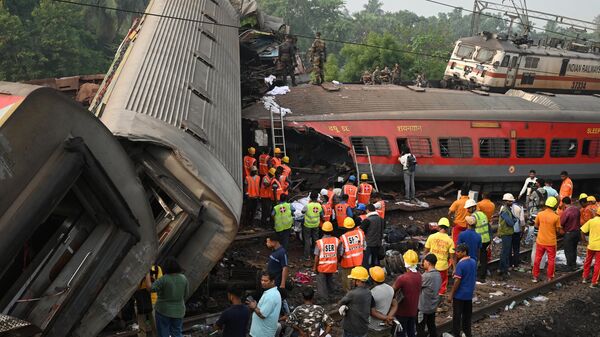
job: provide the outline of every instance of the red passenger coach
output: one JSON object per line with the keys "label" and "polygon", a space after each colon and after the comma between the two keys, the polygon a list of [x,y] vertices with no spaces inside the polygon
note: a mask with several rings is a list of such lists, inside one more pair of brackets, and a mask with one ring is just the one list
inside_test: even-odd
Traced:
{"label": "red passenger coach", "polygon": [[[600,97],[588,96],[532,94],[514,90],[501,94],[433,89],[414,91],[406,87],[343,85],[336,91],[328,91],[316,86],[294,87],[291,93],[276,98],[281,107],[291,109],[292,113],[285,116],[285,127],[298,129],[311,128],[346,145],[350,151],[354,147],[361,172],[368,169],[368,150],[377,180],[398,180],[402,171],[398,159],[402,145],[407,144],[418,159],[417,180],[458,180],[476,182],[499,182],[520,181],[533,168],[542,176],[557,176],[565,169],[573,178],[584,179],[597,178],[600,170]],[[270,128],[270,114],[261,104],[246,109],[242,117],[258,121],[259,128]]]}

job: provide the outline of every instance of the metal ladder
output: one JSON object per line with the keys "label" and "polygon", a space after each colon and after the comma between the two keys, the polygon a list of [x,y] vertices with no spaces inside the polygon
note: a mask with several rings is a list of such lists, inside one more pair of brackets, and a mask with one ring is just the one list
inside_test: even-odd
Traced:
{"label": "metal ladder", "polygon": [[281,113],[281,107],[279,107],[279,117],[274,116],[273,109],[270,110],[271,128],[271,134],[272,138],[273,150],[278,147],[283,151],[283,155],[287,157],[285,137],[283,116]]}
{"label": "metal ladder", "polygon": [[[365,146],[366,153],[367,153],[369,169],[373,183],[375,191],[379,192],[379,191],[374,174],[373,169],[371,158],[368,146]],[[356,146],[352,145],[353,158],[356,170],[357,179],[360,181],[360,174],[359,165],[357,161],[357,156],[356,152],[355,147]]]}

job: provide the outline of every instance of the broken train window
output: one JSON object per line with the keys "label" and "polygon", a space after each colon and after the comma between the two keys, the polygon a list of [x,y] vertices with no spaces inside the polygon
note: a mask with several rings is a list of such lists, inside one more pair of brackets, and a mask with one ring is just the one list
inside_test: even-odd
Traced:
{"label": "broken train window", "polygon": [[471,158],[473,155],[473,151],[472,142],[470,138],[439,138],[438,140],[440,149],[440,153],[441,157],[450,158]]}
{"label": "broken train window", "polygon": [[577,139],[552,139],[551,145],[550,156],[553,157],[575,157],[577,152]]}
{"label": "broken train window", "polygon": [[367,146],[370,156],[388,156],[391,154],[390,147],[387,137],[350,137],[350,141],[355,151],[356,155],[360,155],[367,156]]}

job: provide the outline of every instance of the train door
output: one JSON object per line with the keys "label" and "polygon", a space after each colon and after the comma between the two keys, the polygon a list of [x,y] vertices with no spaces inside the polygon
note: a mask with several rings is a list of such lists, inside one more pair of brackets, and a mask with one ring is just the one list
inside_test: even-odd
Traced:
{"label": "train door", "polygon": [[409,146],[407,138],[397,138],[397,144],[399,152],[400,157],[401,156],[404,148]]}
{"label": "train door", "polygon": [[565,76],[570,59],[563,59],[562,62],[560,71],[559,76]]}
{"label": "train door", "polygon": [[512,87],[514,86],[517,74],[519,61],[519,55],[513,54],[507,54],[509,53],[505,54],[510,56],[510,61],[509,65],[507,69],[507,74],[505,83],[505,87]]}

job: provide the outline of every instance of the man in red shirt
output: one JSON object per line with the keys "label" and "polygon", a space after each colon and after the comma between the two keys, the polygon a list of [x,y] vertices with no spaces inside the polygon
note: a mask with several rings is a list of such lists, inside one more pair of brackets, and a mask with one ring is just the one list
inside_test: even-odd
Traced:
{"label": "man in red shirt", "polygon": [[398,303],[398,308],[396,312],[396,317],[401,324],[405,335],[409,337],[414,337],[416,332],[416,326],[418,307],[419,298],[421,290],[422,280],[421,274],[417,270],[418,260],[418,256],[416,252],[412,250],[408,250],[403,256],[404,261],[407,268],[407,272],[399,276],[396,280],[393,286],[395,292],[402,291],[403,296],[402,300]]}

